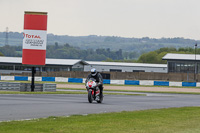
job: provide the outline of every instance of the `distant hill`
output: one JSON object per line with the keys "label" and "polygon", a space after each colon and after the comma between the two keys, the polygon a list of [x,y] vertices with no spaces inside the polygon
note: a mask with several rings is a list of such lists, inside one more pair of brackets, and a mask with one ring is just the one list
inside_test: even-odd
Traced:
{"label": "distant hill", "polygon": [[[103,48],[107,49],[108,48],[113,51],[116,51],[122,48],[123,52],[136,52],[140,55],[143,53],[156,50],[165,47],[173,47],[177,48],[184,47],[191,47],[193,48],[195,43],[200,43],[200,41],[198,40],[179,38],[162,38],[158,39],[145,37],[141,38],[129,38],[113,36],[98,36],[94,35],[86,36],[76,36],[60,35],[48,34],[47,37],[47,45],[55,45],[56,41],[59,46],[66,44],[70,44],[69,45],[74,47],[78,47],[81,49],[94,49]],[[8,37],[9,37],[8,42],[10,46],[22,46],[23,33],[13,32],[9,32]],[[6,36],[5,32],[0,32],[0,46],[4,46],[5,44],[5,36]]]}

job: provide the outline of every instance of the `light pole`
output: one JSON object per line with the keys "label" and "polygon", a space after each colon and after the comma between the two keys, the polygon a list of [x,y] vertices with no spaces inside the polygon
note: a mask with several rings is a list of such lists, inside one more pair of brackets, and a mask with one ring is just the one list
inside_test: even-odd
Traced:
{"label": "light pole", "polygon": [[196,58],[196,54],[197,42],[195,45],[195,72],[194,70],[195,75],[194,73],[194,79],[196,83],[196,79],[197,69]]}

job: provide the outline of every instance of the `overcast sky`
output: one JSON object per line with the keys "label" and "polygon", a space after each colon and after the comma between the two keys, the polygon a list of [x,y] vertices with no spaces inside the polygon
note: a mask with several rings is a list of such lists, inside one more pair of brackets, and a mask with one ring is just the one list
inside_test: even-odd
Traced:
{"label": "overcast sky", "polygon": [[48,12],[48,27],[47,32],[59,35],[81,36],[90,35],[115,36],[128,37],[148,37],[153,38],[170,37],[181,37],[195,39],[200,40],[200,0],[0,0],[0,32],[5,31],[7,26],[9,29],[9,31],[18,32],[23,32],[24,15],[24,11],[39,11]]}

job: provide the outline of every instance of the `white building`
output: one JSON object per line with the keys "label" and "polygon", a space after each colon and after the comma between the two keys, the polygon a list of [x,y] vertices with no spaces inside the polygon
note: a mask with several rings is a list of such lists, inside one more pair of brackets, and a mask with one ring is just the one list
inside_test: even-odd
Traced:
{"label": "white building", "polygon": [[168,72],[171,73],[200,73],[200,55],[194,54],[181,54],[169,53],[167,54],[161,59],[166,60],[167,60],[168,68]]}
{"label": "white building", "polygon": [[[43,72],[44,71],[82,71],[84,70],[84,66],[88,64],[84,61],[79,59],[54,59],[46,58],[46,65],[44,66],[36,66],[36,70],[39,71]],[[8,57],[0,56],[0,73],[18,73],[30,71],[32,66],[28,65],[22,65],[22,58],[20,57]]]}
{"label": "white building", "polygon": [[[41,72],[50,71],[89,71],[92,69],[90,68],[95,68],[100,72],[156,72],[167,73],[167,65],[165,64],[154,64],[136,63],[132,63],[112,62],[100,62],[88,61],[84,61],[80,59],[54,59],[46,58],[46,65],[44,66],[36,66],[36,70]],[[33,66],[27,65],[22,65],[22,58],[20,57],[6,57],[0,56],[0,73],[16,73],[27,72],[27,71],[31,72],[31,67]]]}
{"label": "white building", "polygon": [[97,69],[97,71],[102,72],[156,72],[167,73],[167,64],[154,64],[138,63],[131,63],[115,62],[103,62],[91,61],[87,61],[85,62],[89,64],[90,65],[85,65],[84,67],[84,71],[90,71],[92,67]]}

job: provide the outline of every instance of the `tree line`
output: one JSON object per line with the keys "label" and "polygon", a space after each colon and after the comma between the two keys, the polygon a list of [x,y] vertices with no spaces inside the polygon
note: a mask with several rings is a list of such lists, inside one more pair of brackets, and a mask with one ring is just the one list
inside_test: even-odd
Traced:
{"label": "tree line", "polygon": [[[195,54],[195,49],[190,47],[182,48],[177,48],[179,49],[172,47],[164,47],[166,48],[161,48],[157,50],[149,52],[143,54],[136,60],[118,60],[118,62],[128,62],[143,63],[147,63],[162,64],[166,64],[167,62],[166,60],[162,60],[162,56],[163,57],[168,53],[186,54]],[[196,54],[200,54],[200,48],[197,48],[196,50]],[[111,59],[107,60],[105,61],[115,61]]]}
{"label": "tree line", "polygon": [[[47,58],[68,59],[81,59],[89,61],[99,61],[120,62],[126,62],[145,63],[165,64],[167,62],[161,59],[168,53],[191,54],[195,54],[195,49],[190,47],[183,48],[167,47],[161,48],[150,52],[144,53],[137,58],[135,58],[139,55],[135,52],[125,52],[121,49],[115,51],[110,49],[111,48],[103,49],[105,48],[91,49],[84,50],[77,47],[70,46],[67,42],[63,45],[59,45],[56,41],[55,45],[51,45],[47,46],[46,56]],[[22,47],[20,46],[13,46],[5,45],[7,46],[0,47],[0,56],[21,57],[22,55]],[[200,48],[196,48],[196,54],[200,54]]]}
{"label": "tree line", "polygon": [[[47,46],[46,55],[47,58],[67,59],[81,59],[91,61],[101,61],[109,59],[115,60],[132,59],[136,58],[136,56],[139,56],[134,52],[123,52],[122,49],[116,50],[110,50],[110,48],[105,49],[103,48],[93,49],[89,49],[83,50],[85,49],[80,49],[79,47],[75,47],[71,46],[67,43],[63,45],[59,45],[56,41],[55,45],[49,45]],[[22,46],[15,46],[5,45],[7,46],[0,47],[0,51],[4,56],[17,57],[21,57],[22,55]]]}
{"label": "tree line", "polygon": [[[167,47],[173,47],[177,48],[184,47],[193,47],[195,43],[196,43],[200,44],[199,40],[180,38],[182,37],[170,38],[161,38],[159,39],[146,37],[140,38],[135,38],[133,37],[129,38],[114,36],[99,36],[95,35],[83,36],[75,36],[61,35],[47,34],[47,46],[53,45],[54,46],[56,41],[60,46],[62,46],[66,43],[70,44],[70,46],[77,47],[78,47],[83,50],[93,49],[96,53],[96,49],[106,49],[104,50],[110,49],[110,51],[119,51],[120,48],[122,51],[123,57],[128,60],[131,59],[137,59],[141,54],[156,50],[160,48]],[[9,32],[8,35],[8,44],[11,46],[21,46],[23,42],[23,33],[15,32]],[[0,46],[4,46],[5,42],[6,32],[0,32]],[[101,56],[99,57],[98,55],[98,58],[104,59],[105,57]],[[132,51],[131,55],[128,54]],[[129,53],[124,53],[127,52]]]}

